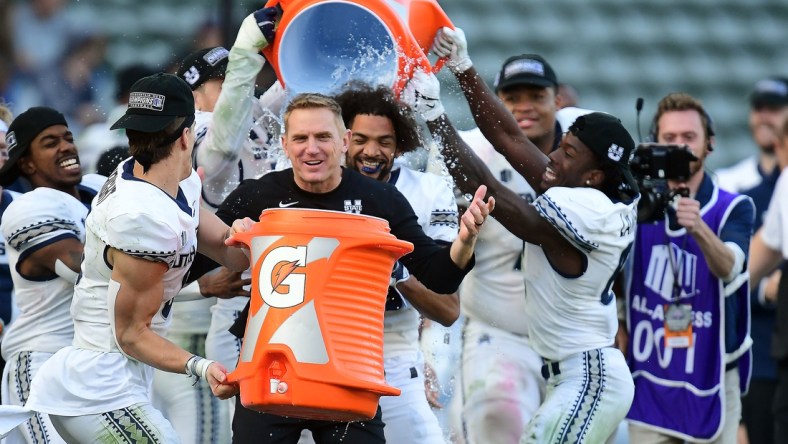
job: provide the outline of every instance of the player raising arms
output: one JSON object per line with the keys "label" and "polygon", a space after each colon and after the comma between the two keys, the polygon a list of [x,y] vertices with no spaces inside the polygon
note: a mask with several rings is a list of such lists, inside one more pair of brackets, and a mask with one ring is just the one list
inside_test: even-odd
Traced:
{"label": "player raising arms", "polygon": [[440,56],[445,56],[465,95],[478,126],[489,141],[528,182],[539,195],[531,205],[499,182],[459,136],[445,115],[439,99],[439,84],[434,75],[417,72],[403,94],[426,121],[433,135],[441,138],[448,167],[461,190],[466,192],[475,185],[485,184],[498,201],[493,216],[512,233],[526,242],[522,267],[526,284],[526,310],[532,347],[545,359],[542,374],[547,380],[546,398],[525,430],[520,442],[604,442],[614,431],[627,412],[633,398],[633,382],[622,352],[612,347],[617,326],[616,308],[611,286],[626,258],[634,237],[638,191],[627,165],[635,143],[619,120],[605,113],[592,113],[576,118],[557,149],[547,156],[526,137],[513,117],[472,68],[463,31],[444,28],[436,38],[433,50]]}

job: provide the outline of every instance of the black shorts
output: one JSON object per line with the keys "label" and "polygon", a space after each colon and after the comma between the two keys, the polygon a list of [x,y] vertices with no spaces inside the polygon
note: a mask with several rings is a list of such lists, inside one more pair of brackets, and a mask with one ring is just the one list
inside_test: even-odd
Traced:
{"label": "black shorts", "polygon": [[263,442],[270,444],[297,444],[302,430],[307,429],[311,431],[316,444],[385,444],[384,427],[380,406],[373,418],[367,421],[349,422],[343,422],[312,420],[285,417],[258,412],[244,408],[240,402],[240,397],[235,397],[236,406],[232,425],[233,435],[233,444],[257,444]]}

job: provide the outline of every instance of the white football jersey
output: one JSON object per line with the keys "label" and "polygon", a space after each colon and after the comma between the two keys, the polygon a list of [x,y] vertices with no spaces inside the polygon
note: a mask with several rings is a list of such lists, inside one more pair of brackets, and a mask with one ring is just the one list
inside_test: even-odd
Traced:
{"label": "white football jersey", "polygon": [[526,307],[531,345],[543,358],[558,361],[572,354],[612,345],[618,325],[615,298],[611,289],[614,277],[623,266],[635,236],[637,200],[629,203],[613,202],[604,194],[596,189],[580,187],[576,188],[553,187],[536,199],[534,205],[542,217],[548,221],[588,259],[585,272],[579,277],[564,276],[555,271],[539,245],[526,244],[523,266],[528,301]]}
{"label": "white football jersey", "polygon": [[73,325],[69,311],[74,286],[74,282],[55,276],[48,280],[28,279],[17,272],[17,264],[32,253],[55,242],[71,237],[85,243],[85,220],[89,209],[73,196],[51,188],[40,187],[15,198],[3,214],[2,227],[15,293],[15,300],[20,312],[19,316],[6,331],[2,343],[2,355],[7,361],[14,354],[22,351],[55,352],[61,348],[71,344],[73,336]]}
{"label": "white football jersey", "polygon": [[[446,179],[434,174],[418,172],[405,167],[392,170],[392,176],[390,180],[405,197],[411,205],[424,232],[430,237],[438,241],[452,242],[458,234],[458,213],[453,191]],[[412,305],[405,303],[399,310],[386,310],[384,320],[384,357],[389,358],[398,353],[417,353],[419,349],[418,332],[420,317],[419,313]]]}
{"label": "white football jersey", "polygon": [[727,191],[736,192],[740,192],[754,187],[760,183],[761,179],[761,175],[759,171],[759,161],[758,156],[751,156],[729,167],[716,170],[713,175],[719,187]]}
{"label": "white football jersey", "polygon": [[[509,231],[493,217],[489,217],[480,231],[475,250],[476,264],[463,281],[460,291],[461,309],[465,316],[485,323],[506,331],[522,335],[527,334],[528,323],[525,318],[525,287],[521,267],[524,242]],[[533,202],[535,193],[530,185],[484,137],[477,127],[473,130],[460,133],[464,141],[469,145],[501,183],[529,202]]]}
{"label": "white football jersey", "polygon": [[162,304],[151,322],[151,329],[161,335],[165,333],[170,319],[172,300],[180,290],[196,253],[199,217],[200,181],[195,171],[181,183],[175,199],[156,186],[132,176],[134,161],[130,159],[122,163],[108,179],[100,194],[95,198],[92,210],[86,221],[87,236],[81,276],[75,288],[71,312],[74,322],[74,346],[64,348],[45,363],[34,380],[29,406],[39,411],[69,416],[104,412],[148,401],[153,368],[126,357],[119,348],[114,332],[114,302],[119,287],[111,278],[112,270],[106,260],[106,251],[111,248],[140,259],[165,263],[168,267],[163,279]]}
{"label": "white football jersey", "polygon": [[788,192],[788,167],[782,171],[777,183],[769,205],[767,214],[764,220],[762,238],[765,245],[771,249],[782,253],[783,259],[788,259],[788,204],[785,197]]}

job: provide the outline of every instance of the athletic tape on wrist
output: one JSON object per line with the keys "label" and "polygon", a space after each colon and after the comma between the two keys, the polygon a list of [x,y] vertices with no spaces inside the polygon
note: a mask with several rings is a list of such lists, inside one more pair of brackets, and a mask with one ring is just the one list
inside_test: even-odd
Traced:
{"label": "athletic tape on wrist", "polygon": [[186,375],[193,379],[193,385],[196,385],[199,380],[206,378],[208,368],[214,361],[194,355],[192,355],[187,361],[185,365],[185,371]]}

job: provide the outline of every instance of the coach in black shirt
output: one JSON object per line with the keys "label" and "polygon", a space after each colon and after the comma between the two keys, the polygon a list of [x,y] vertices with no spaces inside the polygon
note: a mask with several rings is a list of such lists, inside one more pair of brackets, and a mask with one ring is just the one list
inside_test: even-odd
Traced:
{"label": "coach in black shirt", "polygon": [[[423,232],[409,203],[393,185],[373,180],[341,166],[351,136],[342,120],[340,107],[334,100],[320,94],[300,94],[289,104],[284,116],[283,149],[293,165],[291,169],[270,173],[258,179],[245,181],[229,195],[216,214],[222,219],[230,222],[246,218],[245,223],[251,226],[264,209],[283,207],[320,209],[358,213],[382,218],[388,221],[391,231],[396,237],[413,243],[414,251],[399,260],[426,286],[437,293],[453,293],[473,264],[473,250],[480,227],[494,206],[494,199],[482,202],[486,187],[479,187],[471,205],[463,216],[459,236],[450,246],[443,246],[436,243]],[[258,443],[263,436],[268,443],[297,443],[302,429],[310,429],[317,443],[385,443],[380,408],[374,418],[368,421],[347,423],[287,418],[244,409],[237,397],[233,428],[233,443]],[[247,318],[243,315],[231,330],[242,336]]]}

